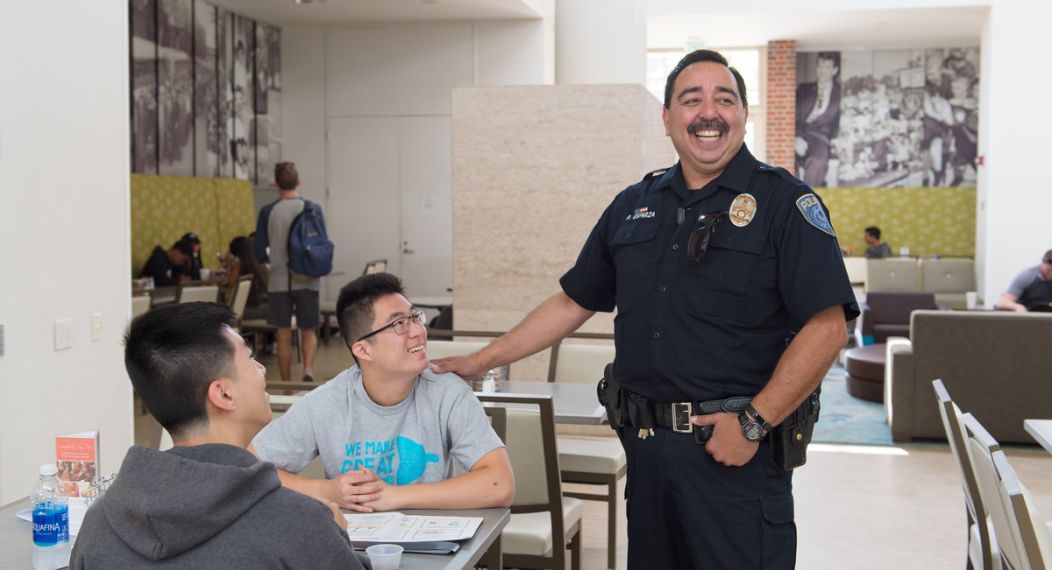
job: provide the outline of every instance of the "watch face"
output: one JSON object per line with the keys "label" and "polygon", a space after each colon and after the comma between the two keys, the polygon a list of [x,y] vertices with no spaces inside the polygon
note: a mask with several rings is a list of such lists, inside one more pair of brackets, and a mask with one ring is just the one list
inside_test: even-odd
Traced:
{"label": "watch face", "polygon": [[750,420],[744,413],[739,416],[739,421],[743,435],[747,439],[755,442],[761,440],[763,436],[763,427],[757,422]]}

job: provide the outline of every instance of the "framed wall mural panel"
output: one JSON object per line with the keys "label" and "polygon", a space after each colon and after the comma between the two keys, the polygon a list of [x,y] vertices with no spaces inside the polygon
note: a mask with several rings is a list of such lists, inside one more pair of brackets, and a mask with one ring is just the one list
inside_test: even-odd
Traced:
{"label": "framed wall mural panel", "polygon": [[157,0],[158,88],[159,131],[159,174],[166,175],[192,176],[194,172],[193,157],[193,47],[192,0]]}
{"label": "framed wall mural panel", "polygon": [[131,159],[133,172],[157,174],[157,132],[158,126],[157,103],[157,88],[156,3],[152,0],[131,0],[129,5],[131,36],[130,56],[131,80],[130,92],[131,112]]}
{"label": "framed wall mural panel", "polygon": [[129,0],[130,40],[131,149],[132,171],[138,173],[210,177],[232,177],[268,185],[274,164],[281,159],[281,124],[280,29],[213,6],[203,0]]}
{"label": "framed wall mural panel", "polygon": [[859,50],[797,54],[796,161],[797,175],[813,187],[908,187],[975,186],[975,160],[977,151],[979,60],[978,47],[918,50]]}

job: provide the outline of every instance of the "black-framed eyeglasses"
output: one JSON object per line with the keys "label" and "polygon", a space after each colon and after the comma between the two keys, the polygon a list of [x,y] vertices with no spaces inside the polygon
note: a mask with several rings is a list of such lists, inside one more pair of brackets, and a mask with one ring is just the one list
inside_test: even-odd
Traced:
{"label": "black-framed eyeglasses", "polygon": [[417,309],[408,316],[398,318],[391,322],[359,338],[358,341],[364,340],[380,333],[388,329],[392,329],[398,335],[403,335],[407,333],[411,324],[426,325],[426,313],[422,310]]}
{"label": "black-framed eyeglasses", "polygon": [[689,258],[696,262],[702,262],[706,255],[717,222],[723,217],[727,215],[727,211],[720,211],[716,212],[704,213],[698,217],[698,226],[689,236],[687,251]]}

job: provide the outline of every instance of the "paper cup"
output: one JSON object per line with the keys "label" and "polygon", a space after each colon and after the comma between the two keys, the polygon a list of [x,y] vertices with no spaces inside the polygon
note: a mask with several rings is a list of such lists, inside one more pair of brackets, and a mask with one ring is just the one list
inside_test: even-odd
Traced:
{"label": "paper cup", "polygon": [[391,544],[376,544],[365,549],[373,569],[374,570],[397,570],[400,566],[400,560],[403,550],[402,546]]}
{"label": "paper cup", "polygon": [[977,297],[977,292],[973,291],[968,291],[970,292],[966,292],[966,308],[970,310],[975,309],[977,305],[978,298]]}

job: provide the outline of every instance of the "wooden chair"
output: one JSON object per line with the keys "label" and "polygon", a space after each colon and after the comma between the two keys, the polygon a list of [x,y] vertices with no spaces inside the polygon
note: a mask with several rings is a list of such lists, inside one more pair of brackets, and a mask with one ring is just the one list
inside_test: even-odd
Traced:
{"label": "wooden chair", "polygon": [[1014,523],[1002,498],[993,461],[993,454],[1001,451],[999,444],[971,413],[966,413],[961,416],[965,436],[975,472],[978,491],[990,518],[993,534],[992,540],[997,546],[1000,552],[1000,559],[991,565],[998,567],[1015,570],[1021,570],[1028,567],[1023,565],[1023,551],[1018,533],[1014,528]]}
{"label": "wooden chair", "polygon": [[1030,492],[1019,480],[1003,451],[996,451],[992,456],[995,472],[998,478],[1001,498],[1010,514],[1014,529],[1018,534],[1025,559],[1025,567],[1034,570],[1045,570],[1052,569],[1052,533],[1047,522],[1042,519]]}
{"label": "wooden chair", "polygon": [[175,303],[204,302],[209,302],[214,303],[218,300],[219,288],[215,285],[181,285],[177,292]]}
{"label": "wooden chair", "polygon": [[240,327],[250,294],[252,285],[252,275],[240,277],[237,284],[232,293],[230,305],[233,312],[237,315],[238,325]]}
{"label": "wooden chair", "polygon": [[570,550],[571,568],[580,570],[582,502],[575,498],[562,496],[552,402],[550,396],[526,396],[494,394],[478,394],[479,401],[505,404],[507,426],[506,443],[516,480],[516,494],[511,519],[502,534],[503,562],[505,567],[562,570],[566,567],[566,547]]}
{"label": "wooden chair", "polygon": [[[558,440],[559,456],[562,482],[568,483],[606,486],[605,493],[571,492],[564,493],[568,496],[580,499],[606,502],[608,514],[607,567],[614,568],[616,561],[617,529],[617,505],[621,500],[617,494],[618,481],[627,474],[627,458],[618,437],[575,435],[559,435]],[[549,370],[549,382],[571,382],[596,384],[602,376],[605,367],[614,360],[615,350],[613,343],[597,344],[572,344],[564,342],[553,347]]]}
{"label": "wooden chair", "polygon": [[997,544],[992,535],[990,521],[986,507],[979,492],[975,471],[964,433],[964,429],[961,420],[962,412],[950,397],[942,381],[938,379],[932,382],[939,404],[939,411],[951,450],[957,462],[963,485],[967,517],[967,568],[979,570],[988,570],[1000,567],[1000,552]]}
{"label": "wooden chair", "polygon": [[376,273],[385,272],[387,267],[387,259],[377,259],[375,260],[368,261],[363,271],[363,275],[367,275]]}
{"label": "wooden chair", "polygon": [[149,311],[152,306],[152,297],[145,295],[132,297],[131,302],[132,309],[131,312],[131,316],[133,319]]}

